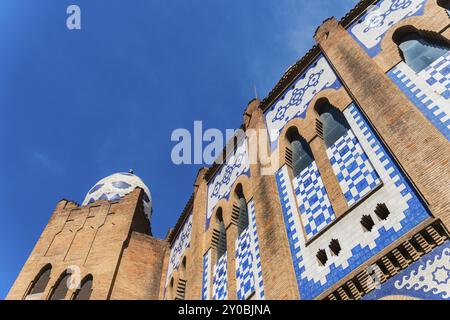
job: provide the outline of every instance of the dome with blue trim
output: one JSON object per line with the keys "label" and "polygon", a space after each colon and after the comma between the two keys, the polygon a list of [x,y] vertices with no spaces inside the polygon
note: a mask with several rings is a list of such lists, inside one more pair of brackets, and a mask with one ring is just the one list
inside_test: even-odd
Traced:
{"label": "dome with blue trim", "polygon": [[88,191],[82,205],[87,205],[98,200],[116,201],[133,191],[137,186],[144,190],[143,200],[144,212],[149,219],[151,218],[152,208],[152,203],[150,190],[140,178],[132,173],[131,169],[129,173],[123,172],[115,173],[100,180]]}

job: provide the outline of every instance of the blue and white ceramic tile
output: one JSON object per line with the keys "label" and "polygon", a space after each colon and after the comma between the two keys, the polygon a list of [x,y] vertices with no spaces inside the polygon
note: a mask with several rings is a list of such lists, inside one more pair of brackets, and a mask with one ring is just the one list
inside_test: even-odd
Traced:
{"label": "blue and white ceramic tile", "polygon": [[[302,299],[313,299],[382,250],[398,239],[407,232],[428,218],[429,214],[405,176],[355,105],[352,104],[343,112],[355,136],[358,140],[382,182],[382,186],[332,225],[327,230],[306,246],[306,235],[303,231],[292,185],[291,185],[287,167],[283,166],[276,174],[276,178],[279,191],[285,225],[290,247],[300,295]],[[378,203],[385,203],[390,213],[386,220],[379,219],[374,212]],[[375,223],[371,231],[365,230],[360,223],[362,215],[370,215]],[[342,249],[337,256],[331,252],[329,245],[332,239],[338,240]],[[324,265],[318,263],[316,256],[319,249],[325,250],[328,259]]]}
{"label": "blue and white ceramic tile", "polygon": [[210,220],[215,208],[215,207],[219,200],[224,199],[228,199],[232,186],[236,179],[243,174],[249,175],[250,171],[247,148],[247,139],[241,139],[236,150],[235,154],[231,155],[211,180],[208,185],[207,209],[206,220],[206,230],[209,228]]}
{"label": "blue and white ceramic tile", "polygon": [[450,240],[446,242],[432,251],[422,257],[407,268],[381,285],[380,289],[376,289],[362,298],[365,300],[370,300],[381,299],[390,296],[406,296],[420,299],[433,300],[450,300]]}
{"label": "blue and white ceramic tile", "polygon": [[171,249],[170,257],[169,258],[169,262],[165,286],[167,286],[172,276],[173,272],[179,268],[180,263],[185,251],[190,245],[191,234],[192,228],[192,213],[191,213],[180,231]]}
{"label": "blue and white ceramic tile", "polygon": [[363,198],[367,194],[376,188],[381,182],[377,174],[358,141],[351,130],[347,130],[347,134],[338,139],[334,144],[327,149],[327,154],[340,186],[349,206],[353,205]]}
{"label": "blue and white ceramic tile", "polygon": [[213,285],[213,293],[212,300],[226,300],[228,295],[227,266],[227,256],[226,251],[223,256],[218,260],[214,268]]}
{"label": "blue and white ceramic tile", "polygon": [[251,249],[251,240],[250,236],[249,227],[242,232],[236,240],[236,276],[237,292],[237,296],[239,300],[245,300],[249,298],[249,296],[253,294],[255,290],[254,276],[253,272],[252,267],[254,263],[254,258]]}
{"label": "blue and white ceramic tile", "polygon": [[430,122],[450,141],[450,52],[448,52],[425,69],[416,74],[404,61],[400,63],[390,71],[387,74],[391,79],[407,96],[419,109]]}
{"label": "blue and white ceramic tile", "polygon": [[330,223],[336,219],[335,214],[331,205],[326,191],[315,161],[314,161],[296,177],[292,180],[298,204],[302,222],[305,229],[307,239],[310,239]]}
{"label": "blue and white ceramic tile", "polygon": [[249,225],[239,236],[236,240],[235,246],[236,250],[236,272],[237,298],[240,300],[247,300],[254,292],[255,294],[251,299],[264,299],[264,293],[262,277],[261,259],[260,259],[258,238],[256,228],[256,221],[253,198],[248,204]]}
{"label": "blue and white ceramic tile", "polygon": [[137,176],[133,174],[124,172],[116,173],[102,179],[95,184],[86,195],[82,205],[87,205],[99,200],[117,201],[134,190],[137,186],[144,190],[143,204],[145,213],[149,219],[151,219],[152,205],[151,195],[150,191],[143,181]]}
{"label": "blue and white ceramic tile", "polygon": [[203,256],[203,264],[202,285],[202,300],[209,300],[210,298],[211,273],[211,249],[208,249],[207,253]]}
{"label": "blue and white ceramic tile", "polygon": [[323,90],[330,88],[337,89],[342,87],[337,77],[327,61],[321,54],[297,79],[291,87],[283,93],[283,95],[265,112],[265,119],[270,140],[270,144],[272,152],[276,148],[279,135],[286,123],[292,119],[297,118],[305,118],[306,112],[309,104],[316,94]]}
{"label": "blue and white ceramic tile", "polygon": [[367,11],[360,19],[351,25],[348,29],[349,32],[371,57],[377,56],[381,49],[380,45],[387,31],[397,23],[412,16],[418,16],[423,14],[425,5],[428,0],[381,0]]}

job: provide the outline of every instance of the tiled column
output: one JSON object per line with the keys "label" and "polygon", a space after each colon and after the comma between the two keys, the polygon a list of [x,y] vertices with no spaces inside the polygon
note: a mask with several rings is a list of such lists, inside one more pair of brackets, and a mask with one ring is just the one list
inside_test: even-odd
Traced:
{"label": "tiled column", "polygon": [[235,246],[235,242],[237,238],[238,234],[238,230],[236,225],[231,222],[226,232],[227,236],[227,262],[228,294],[228,300],[237,300],[236,283],[236,269]]}
{"label": "tiled column", "polygon": [[449,162],[450,146],[448,142],[443,136],[420,112],[407,98],[403,93],[383,72],[378,66],[335,19],[331,18],[324,22],[317,30],[315,37],[324,54],[332,65],[350,94],[366,115],[388,147],[427,201],[432,212],[437,216],[442,218],[447,227],[450,227],[450,217],[448,213],[450,209],[450,167]]}

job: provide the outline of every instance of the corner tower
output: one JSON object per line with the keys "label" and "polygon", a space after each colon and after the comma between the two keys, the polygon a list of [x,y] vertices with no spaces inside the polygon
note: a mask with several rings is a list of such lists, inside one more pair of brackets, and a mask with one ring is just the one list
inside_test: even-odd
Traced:
{"label": "corner tower", "polygon": [[82,206],[67,200],[61,200],[57,205],[47,225],[7,296],[7,299],[59,300],[65,299],[154,299],[158,296],[163,258],[167,247],[167,242],[151,236],[150,221],[152,210],[151,194],[148,188],[139,177],[131,173],[116,173],[101,180],[93,186],[87,194]]}

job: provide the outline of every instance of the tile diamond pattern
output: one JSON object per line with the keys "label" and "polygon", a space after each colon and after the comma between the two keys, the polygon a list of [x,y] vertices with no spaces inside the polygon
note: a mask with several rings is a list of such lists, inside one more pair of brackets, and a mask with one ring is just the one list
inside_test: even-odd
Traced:
{"label": "tile diamond pattern", "polygon": [[251,299],[264,299],[264,293],[262,277],[261,260],[259,252],[259,245],[256,227],[256,220],[253,199],[248,202],[249,225],[236,240],[236,271],[237,293],[238,300],[247,300],[254,292],[255,294]]}
{"label": "tile diamond pattern", "polygon": [[298,176],[293,179],[293,184],[302,221],[306,232],[306,236],[308,240],[310,239],[330,223],[336,218],[328,197],[322,180],[315,161],[313,161],[310,165],[301,172]]}
{"label": "tile diamond pattern", "polygon": [[381,183],[381,181],[358,141],[351,130],[348,130],[347,134],[338,139],[332,146],[327,149],[327,153],[334,172],[336,176],[349,206],[351,206],[356,203],[364,196],[371,191]]}

